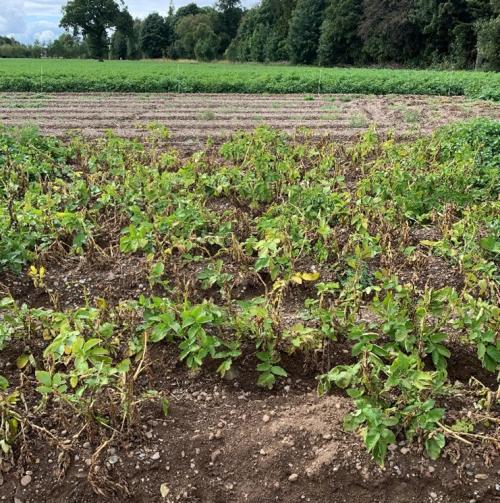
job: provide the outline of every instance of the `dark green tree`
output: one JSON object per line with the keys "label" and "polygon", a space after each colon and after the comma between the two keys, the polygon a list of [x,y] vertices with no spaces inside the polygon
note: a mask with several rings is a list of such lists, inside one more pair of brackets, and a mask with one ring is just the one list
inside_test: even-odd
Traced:
{"label": "dark green tree", "polygon": [[84,42],[78,37],[66,32],[61,35],[47,46],[47,54],[49,57],[68,58],[82,58],[87,56],[87,48]]}
{"label": "dark green tree", "polygon": [[476,58],[476,23],[479,17],[487,16],[490,8],[489,0],[416,0],[415,17],[425,38],[425,45],[423,51],[425,63],[440,63],[447,62],[461,67],[472,66]]}
{"label": "dark green tree", "polygon": [[[174,12],[173,3],[171,0],[167,19],[167,23],[171,32],[171,42],[168,48],[167,52],[169,56],[175,59],[182,57],[194,58],[194,45],[196,45],[196,41],[193,43],[188,43],[189,49],[189,55],[187,55],[185,48],[185,41],[180,41],[177,28],[180,23],[184,21],[184,23],[180,30],[182,32],[188,32],[192,20],[185,22],[184,20],[200,14],[207,14],[214,17],[216,10],[210,7],[202,8],[193,2],[181,7]],[[210,24],[213,28],[214,21],[210,18]]]}
{"label": "dark green tree", "polygon": [[422,34],[415,17],[415,0],[363,0],[363,17],[358,32],[364,44],[364,51],[371,60],[380,63],[389,62],[408,63],[417,61],[424,45]]}
{"label": "dark green tree", "polygon": [[219,48],[220,40],[218,36],[212,31],[207,33],[196,42],[194,49],[194,55],[198,61],[211,61],[216,59],[218,55],[220,49]]}
{"label": "dark green tree", "polygon": [[484,68],[488,70],[500,71],[500,0],[491,0],[490,4],[491,10],[491,14],[490,18],[482,16],[476,25],[477,33],[477,53],[476,68]]}
{"label": "dark green tree", "polygon": [[324,0],[298,0],[296,7],[291,17],[288,38],[288,45],[290,58],[293,63],[308,64],[314,63],[317,59],[317,55],[320,35],[320,28],[323,20]]}
{"label": "dark green tree", "polygon": [[211,58],[205,50],[206,45],[205,41],[209,41],[214,45],[216,55],[218,53],[220,40],[215,33],[214,26],[214,18],[213,11],[203,11],[205,12],[194,15],[183,16],[175,25],[176,42],[175,42],[177,54],[181,57],[192,59],[196,58],[195,48],[198,46],[198,51],[199,55],[204,54],[203,59]]}
{"label": "dark green tree", "polygon": [[26,45],[22,44],[13,38],[12,37],[0,36],[0,58],[40,58],[44,54],[45,50],[37,41],[32,45]]}
{"label": "dark green tree", "polygon": [[243,13],[240,0],[220,0],[214,5],[217,12],[215,20],[215,31],[220,40],[219,45],[219,50],[222,55],[236,35]]}
{"label": "dark green tree", "polygon": [[169,45],[170,41],[170,37],[169,28],[164,18],[155,12],[145,18],[142,25],[140,37],[140,47],[144,55],[148,58],[161,58]]}
{"label": "dark green tree", "polygon": [[142,30],[143,21],[137,18],[133,20],[132,29],[127,39],[127,59],[139,59],[143,56],[142,51],[140,45],[140,37]]}
{"label": "dark green tree", "polygon": [[325,11],[324,19],[321,28],[321,32],[318,53],[318,60],[320,65],[328,66],[341,63],[348,64],[352,64],[360,61],[362,49],[362,42],[358,34],[358,30],[362,16],[362,0],[331,0]]}
{"label": "dark green tree", "polygon": [[264,51],[265,61],[280,61],[289,59],[288,44],[288,36],[291,17],[296,6],[296,0],[263,0],[260,11],[261,18],[261,22],[267,23],[268,29]]}
{"label": "dark green tree", "polygon": [[166,28],[168,32],[169,36],[169,42],[166,51],[166,56],[171,58],[175,57],[174,49],[175,39],[175,24],[176,20],[175,11],[173,0],[170,0],[170,3],[168,13],[165,19]]}
{"label": "dark green tree", "polygon": [[12,46],[16,45],[20,46],[21,45],[17,40],[12,37],[4,36],[0,36],[0,45],[8,45]]}
{"label": "dark green tree", "polygon": [[263,23],[258,23],[252,33],[250,40],[250,61],[266,62],[266,55],[265,51],[267,39],[269,34],[269,26]]}
{"label": "dark green tree", "polygon": [[70,0],[63,8],[63,16],[60,22],[60,26],[67,29],[73,29],[73,35],[82,34],[87,42],[91,57],[98,59],[102,61],[108,52],[108,45],[109,41],[108,37],[107,30],[111,28],[116,28],[119,24],[123,22],[122,11],[117,3],[113,0]]}
{"label": "dark green tree", "polygon": [[116,29],[111,38],[110,49],[110,55],[111,59],[125,59],[129,58],[129,50],[132,43],[133,43],[131,39],[134,37],[134,20],[127,10],[121,12],[118,20]]}
{"label": "dark green tree", "polygon": [[121,31],[117,30],[113,33],[111,38],[110,51],[110,55],[111,59],[127,59],[128,55],[128,37],[124,35]]}
{"label": "dark green tree", "polygon": [[194,15],[198,14],[202,12],[202,9],[195,3],[193,2],[181,7],[175,12],[175,16],[178,20],[186,16]]}
{"label": "dark green tree", "polygon": [[228,59],[240,61],[280,61],[289,59],[288,50],[288,33],[291,16],[297,0],[263,0],[260,5],[245,12],[236,35],[225,54]]}
{"label": "dark green tree", "polygon": [[246,11],[239,26],[237,33],[226,50],[225,55],[230,61],[258,61],[258,59],[253,59],[252,54],[252,39],[254,31],[260,22],[259,7],[255,7]]}

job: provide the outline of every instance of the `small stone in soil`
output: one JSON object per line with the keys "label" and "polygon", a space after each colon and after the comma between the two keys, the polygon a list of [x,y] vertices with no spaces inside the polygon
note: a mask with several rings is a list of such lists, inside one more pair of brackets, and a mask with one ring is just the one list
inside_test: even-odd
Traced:
{"label": "small stone in soil", "polygon": [[289,481],[294,482],[298,480],[298,474],[294,473],[290,475],[288,479]]}
{"label": "small stone in soil", "polygon": [[25,475],[21,478],[20,482],[23,487],[25,487],[31,483],[32,479],[33,478],[29,475]]}
{"label": "small stone in soil", "polygon": [[221,450],[219,448],[211,453],[211,462],[214,463],[221,454]]}
{"label": "small stone in soil", "polygon": [[115,464],[117,463],[119,459],[117,455],[113,455],[108,458],[108,462],[111,464]]}

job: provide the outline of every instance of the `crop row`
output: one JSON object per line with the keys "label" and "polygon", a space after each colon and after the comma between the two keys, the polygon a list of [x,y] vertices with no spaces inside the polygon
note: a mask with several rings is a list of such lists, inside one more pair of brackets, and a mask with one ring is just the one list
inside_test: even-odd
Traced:
{"label": "crop row", "polygon": [[195,63],[114,61],[102,63],[78,60],[57,60],[14,59],[0,61],[0,91],[63,92],[170,92],[194,93],[201,92],[224,93],[343,93],[378,94],[463,95],[472,98],[500,101],[500,74],[480,72],[459,72],[424,70],[354,69],[341,68],[331,69],[320,69],[311,67],[273,66],[250,64],[209,64]]}
{"label": "crop row", "polygon": [[[6,285],[11,274],[26,274],[35,290],[46,295],[46,305],[31,306],[7,291],[0,305],[0,358],[7,351],[17,359],[0,379],[1,444],[7,457],[21,434],[36,426],[36,415],[41,409],[82,419],[79,429],[93,430],[98,426],[121,432],[135,423],[142,403],[157,402],[168,413],[168,398],[161,389],[141,389],[138,378],[147,366],[150,345],[167,344],[193,372],[212,360],[223,377],[248,352],[256,359],[257,385],[270,389],[288,374],[282,354],[306,354],[313,359],[340,344],[350,347],[349,361],[318,365],[318,392],[345,390],[354,402],[354,410],[345,420],[346,429],[360,434],[373,457],[382,464],[389,446],[401,436],[424,445],[430,458],[438,457],[449,435],[488,441],[493,389],[482,383],[479,392],[466,382],[456,383],[448,376],[452,358],[465,349],[475,352],[477,365],[470,368],[471,377],[491,374],[493,381],[500,365],[497,259],[498,253],[498,165],[500,158],[500,122],[482,120],[447,128],[411,144],[399,144],[370,130],[354,146],[319,145],[305,135],[294,140],[265,126],[250,134],[238,134],[228,143],[184,159],[168,145],[168,130],[153,125],[147,144],[111,135],[88,143],[77,136],[65,144],[27,130],[3,130],[0,135],[0,265]],[[141,257],[142,268],[135,271],[150,288],[137,298],[122,297],[118,303],[84,291],[71,307],[63,308],[52,276],[66,259],[80,255],[80,263],[121,262],[127,257]],[[457,385],[475,397],[475,406],[451,421],[446,414],[446,398],[458,391]],[[422,281],[428,261],[440,264],[446,273],[440,280],[435,271]],[[29,415],[21,405],[32,399]]]}

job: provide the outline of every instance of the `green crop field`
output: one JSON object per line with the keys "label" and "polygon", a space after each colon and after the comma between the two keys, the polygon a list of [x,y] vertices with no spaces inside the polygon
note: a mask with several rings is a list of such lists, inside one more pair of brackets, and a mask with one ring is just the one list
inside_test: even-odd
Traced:
{"label": "green crop field", "polygon": [[347,93],[380,94],[460,95],[500,101],[500,73],[454,71],[373,69],[325,68],[278,65],[173,62],[155,61],[107,61],[101,63],[89,60],[23,59],[0,60],[0,91],[73,92],[100,91],[139,92],[183,92],[188,93],[205,92],[272,93]]}

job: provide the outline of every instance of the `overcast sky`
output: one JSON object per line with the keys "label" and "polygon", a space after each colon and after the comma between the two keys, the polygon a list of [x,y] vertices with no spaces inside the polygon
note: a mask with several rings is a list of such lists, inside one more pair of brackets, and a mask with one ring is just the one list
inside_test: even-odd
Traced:
{"label": "overcast sky", "polygon": [[[61,14],[61,8],[68,0],[0,0],[0,35],[12,36],[21,42],[29,43],[37,39],[42,42],[47,42],[55,38],[63,31],[58,27]],[[124,0],[133,17],[143,17],[149,13],[155,11],[166,14],[169,6],[169,0]],[[212,5],[215,0],[199,0],[195,3],[201,6]],[[190,0],[174,0],[174,4],[177,8],[190,2]],[[248,0],[243,2],[246,6],[254,3],[256,1]]]}

